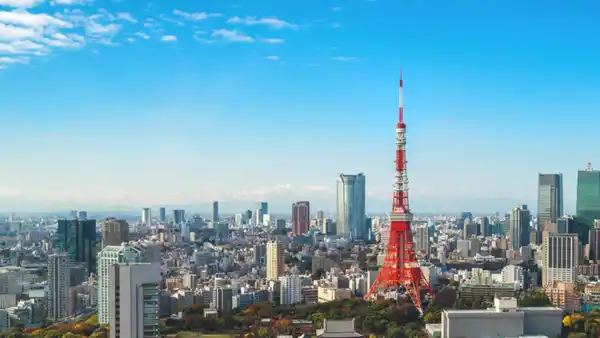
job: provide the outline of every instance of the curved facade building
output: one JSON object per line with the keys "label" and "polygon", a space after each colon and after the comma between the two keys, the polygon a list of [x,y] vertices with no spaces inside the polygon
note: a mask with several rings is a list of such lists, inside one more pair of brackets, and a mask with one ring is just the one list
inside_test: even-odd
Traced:
{"label": "curved facade building", "polygon": [[337,204],[336,223],[337,235],[343,237],[349,238],[353,240],[366,240],[368,237],[368,229],[366,223],[366,182],[364,174],[360,173],[355,175],[350,175],[340,174],[337,184]]}

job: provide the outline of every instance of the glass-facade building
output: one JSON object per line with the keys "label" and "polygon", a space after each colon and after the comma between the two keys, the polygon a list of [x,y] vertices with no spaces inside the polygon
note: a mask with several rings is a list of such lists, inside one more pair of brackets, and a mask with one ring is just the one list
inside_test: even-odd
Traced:
{"label": "glass-facade building", "polygon": [[577,179],[577,194],[576,209],[577,219],[584,224],[590,229],[593,228],[594,219],[600,219],[600,171],[594,170],[586,170],[584,171],[579,171]]}
{"label": "glass-facade building", "polygon": [[531,225],[530,227],[531,219],[531,214],[526,205],[521,205],[511,211],[509,219],[510,229],[510,238],[511,248],[514,250],[519,250],[520,247],[530,245]]}
{"label": "glass-facade building", "polygon": [[58,228],[56,234],[56,247],[59,253],[67,253],[72,262],[84,263],[89,273],[96,273],[96,244],[97,240],[96,233],[96,220],[66,219],[58,220]]}
{"label": "glass-facade building", "polygon": [[360,173],[355,175],[350,175],[340,174],[337,184],[337,197],[336,230],[338,236],[349,238],[352,240],[368,240],[368,229],[366,219],[366,180],[364,174]]}
{"label": "glass-facade building", "polygon": [[560,217],[564,215],[563,210],[563,181],[562,174],[539,174],[538,185],[538,225],[542,227],[547,224],[555,224]]}

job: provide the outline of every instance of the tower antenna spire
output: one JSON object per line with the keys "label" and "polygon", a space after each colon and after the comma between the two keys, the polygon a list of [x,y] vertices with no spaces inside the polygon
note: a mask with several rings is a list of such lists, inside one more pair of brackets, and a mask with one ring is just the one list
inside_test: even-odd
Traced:
{"label": "tower antenna spire", "polygon": [[402,92],[403,88],[402,69],[400,67],[399,96],[398,113],[399,119],[396,125],[396,152],[392,212],[389,218],[390,224],[390,234],[384,263],[375,281],[364,299],[376,298],[380,292],[403,290],[411,299],[418,310],[423,313],[423,305],[421,293],[421,287],[425,288],[433,296],[433,292],[419,265],[414,248],[411,224],[413,217],[409,207],[408,190],[408,182],[406,164],[406,126],[404,122]]}
{"label": "tower antenna spire", "polygon": [[586,167],[586,171],[592,171],[592,166],[591,162],[588,161]]}

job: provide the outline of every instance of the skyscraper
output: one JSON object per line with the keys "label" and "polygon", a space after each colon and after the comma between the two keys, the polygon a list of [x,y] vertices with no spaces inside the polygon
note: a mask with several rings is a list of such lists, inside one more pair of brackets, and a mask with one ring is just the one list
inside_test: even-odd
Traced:
{"label": "skyscraper", "polygon": [[558,218],[563,217],[563,183],[562,174],[539,174],[538,183],[538,233],[556,223]]}
{"label": "skyscraper", "polygon": [[212,204],[212,222],[217,222],[220,220],[219,215],[219,202],[217,201],[213,201]]}
{"label": "skyscraper", "polygon": [[269,280],[278,280],[278,278],[284,274],[284,249],[282,243],[274,240],[267,243],[266,252],[266,278]]}
{"label": "skyscraper", "polygon": [[428,255],[430,250],[429,251],[430,245],[430,230],[427,224],[420,224],[415,228],[415,232],[414,243],[415,249],[418,254]]}
{"label": "skyscraper", "polygon": [[67,253],[72,262],[84,263],[89,273],[96,273],[96,220],[85,220],[71,219],[67,220],[63,219],[58,221],[58,226],[56,234],[56,247],[58,252]]}
{"label": "skyscraper", "polygon": [[542,288],[556,281],[571,283],[575,283],[577,276],[577,269],[580,259],[579,255],[580,251],[580,246],[577,234],[551,234],[545,233],[543,240],[543,257],[542,280]]}
{"label": "skyscraper", "polygon": [[149,208],[143,208],[142,211],[141,216],[141,220],[142,224],[148,227],[152,226],[151,225],[151,209]]}
{"label": "skyscraper", "polygon": [[260,209],[263,215],[265,215],[269,214],[268,205],[268,203],[264,201],[262,202],[260,202]]}
{"label": "skyscraper", "polygon": [[159,338],[159,285],[162,279],[160,263],[138,263],[130,264],[122,263],[110,266],[109,274],[112,282],[110,288],[110,310],[111,314],[110,337],[119,338]]}
{"label": "skyscraper", "polygon": [[308,232],[310,223],[310,203],[307,201],[301,201],[293,204],[292,207],[292,232],[295,236],[304,234]]}
{"label": "skyscraper", "polygon": [[109,245],[120,246],[124,242],[129,242],[129,224],[124,220],[120,220],[113,218],[106,218],[102,223],[102,247]]}
{"label": "skyscraper", "polygon": [[366,240],[368,236],[368,230],[366,227],[366,182],[364,174],[360,173],[356,175],[350,175],[340,174],[337,184],[337,215],[336,219],[337,231],[337,236],[348,237],[354,240]]}
{"label": "skyscraper", "polygon": [[589,164],[587,169],[583,171],[578,171],[577,184],[577,191],[576,212],[578,219],[584,223],[589,229],[593,228],[594,219],[600,219],[600,171],[592,169]]}
{"label": "skyscraper", "polygon": [[159,221],[161,222],[165,222],[166,220],[166,209],[164,207],[160,207],[162,208],[159,208]]}
{"label": "skyscraper", "polygon": [[530,211],[527,209],[527,205],[520,205],[511,211],[509,221],[510,219],[510,238],[511,248],[514,250],[519,250],[520,247],[530,245],[531,229],[530,223],[531,219]]}
{"label": "skyscraper", "polygon": [[173,220],[174,224],[179,224],[184,222],[185,220],[185,210],[180,209],[176,209],[174,210],[173,211]]}
{"label": "skyscraper", "polygon": [[87,218],[87,212],[85,211],[79,211],[77,214],[77,218],[81,220],[86,220]]}
{"label": "skyscraper", "polygon": [[47,306],[48,314],[48,319],[56,321],[69,315],[68,310],[69,298],[68,294],[70,277],[70,270],[69,257],[67,253],[61,253],[57,254],[49,255],[48,268],[48,302]]}
{"label": "skyscraper", "polygon": [[119,263],[132,263],[141,261],[143,252],[139,247],[126,244],[127,245],[111,246],[105,246],[98,255],[98,283],[97,287],[98,293],[98,322],[101,324],[111,324],[113,320],[110,309],[110,288],[113,283],[109,272],[112,266]]}

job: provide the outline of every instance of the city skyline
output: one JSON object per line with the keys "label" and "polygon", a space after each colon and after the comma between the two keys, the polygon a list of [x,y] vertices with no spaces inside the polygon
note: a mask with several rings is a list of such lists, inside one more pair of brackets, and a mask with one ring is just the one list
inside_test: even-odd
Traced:
{"label": "city skyline", "polygon": [[[334,210],[336,173],[364,172],[367,177],[367,211],[389,211],[391,203],[398,68],[404,66],[411,210],[418,212],[507,212],[518,204],[537,205],[537,173],[563,173],[565,213],[575,213],[576,173],[589,162],[600,163],[594,141],[599,69],[595,63],[594,32],[598,26],[593,15],[598,4],[585,5],[532,2],[526,4],[504,3],[481,5],[473,0],[462,4],[411,2],[400,4],[379,1],[291,4],[221,2],[217,4],[170,4],[162,0],[138,10],[129,1],[66,6],[29,0],[28,10],[9,5],[20,0],[0,0],[0,65],[0,82],[11,85],[1,93],[6,129],[0,138],[0,151],[10,163],[0,168],[0,211],[134,208],[152,205],[193,205],[218,200],[235,206],[277,199],[284,205],[307,199],[316,208]],[[37,55],[25,54],[28,41],[40,45]],[[288,166],[300,156],[318,164]],[[549,149],[563,156],[548,156]],[[532,25],[531,11],[538,15]]]}

